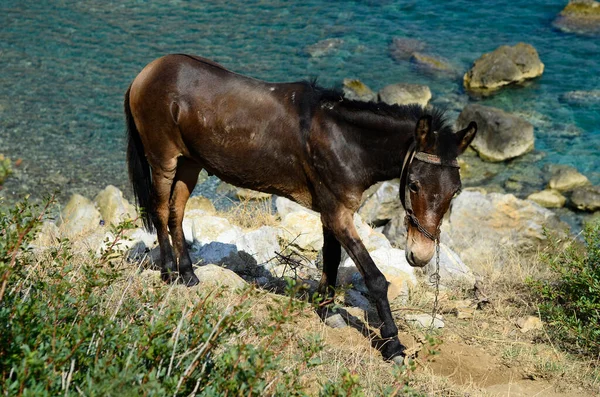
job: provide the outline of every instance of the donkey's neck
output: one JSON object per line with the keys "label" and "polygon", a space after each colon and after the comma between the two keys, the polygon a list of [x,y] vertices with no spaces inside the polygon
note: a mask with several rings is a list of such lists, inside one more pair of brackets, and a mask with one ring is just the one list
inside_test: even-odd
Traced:
{"label": "donkey's neck", "polygon": [[411,144],[414,140],[414,133],[416,121],[411,118],[396,118],[372,113],[367,110],[355,110],[347,115],[344,119],[340,120],[340,127],[346,139],[355,149],[363,177],[364,186],[368,187],[375,183],[400,177],[403,160]]}

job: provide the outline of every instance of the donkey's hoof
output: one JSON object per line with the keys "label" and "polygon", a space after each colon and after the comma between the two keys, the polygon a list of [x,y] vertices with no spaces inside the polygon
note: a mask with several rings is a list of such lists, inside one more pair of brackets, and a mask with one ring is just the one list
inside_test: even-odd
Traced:
{"label": "donkey's hoof", "polygon": [[174,283],[176,282],[178,278],[178,274],[176,272],[162,271],[161,272],[161,278],[165,283],[170,284]]}
{"label": "donkey's hoof", "polygon": [[399,355],[392,357],[390,360],[391,363],[398,366],[403,366],[405,363],[405,357],[402,355]]}
{"label": "donkey's hoof", "polygon": [[399,365],[404,365],[404,359],[406,355],[404,346],[397,340],[391,340],[386,342],[386,344],[382,347],[381,351],[383,356],[385,360],[393,363]]}
{"label": "donkey's hoof", "polygon": [[183,284],[188,287],[192,287],[199,284],[199,280],[197,276],[196,276],[194,272],[184,273],[180,275],[180,279],[182,283]]}

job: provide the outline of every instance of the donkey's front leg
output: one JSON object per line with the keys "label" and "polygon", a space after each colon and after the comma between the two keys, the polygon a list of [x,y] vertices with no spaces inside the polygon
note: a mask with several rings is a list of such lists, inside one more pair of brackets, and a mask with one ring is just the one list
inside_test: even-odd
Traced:
{"label": "donkey's front leg", "polygon": [[398,330],[393,319],[387,295],[388,283],[384,275],[377,267],[360,239],[353,222],[353,212],[347,209],[343,208],[330,215],[322,217],[324,225],[332,231],[338,240],[344,247],[357,266],[363,277],[370,294],[375,301],[379,317],[384,322],[380,330],[382,339],[385,341],[381,349],[383,357],[387,360],[391,360],[396,357],[400,358],[404,356],[404,347],[400,342],[398,338]]}

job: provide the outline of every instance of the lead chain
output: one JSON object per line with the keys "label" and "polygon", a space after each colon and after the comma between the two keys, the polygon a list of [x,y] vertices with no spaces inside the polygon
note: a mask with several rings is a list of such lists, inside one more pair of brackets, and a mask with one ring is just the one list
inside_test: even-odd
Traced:
{"label": "lead chain", "polygon": [[436,317],[438,309],[438,303],[440,280],[440,276],[439,272],[440,266],[440,247],[439,238],[435,238],[436,256],[436,266],[435,271],[430,277],[430,282],[434,284],[435,288],[433,309],[431,314],[432,318],[429,330],[431,332],[434,328],[434,321]]}

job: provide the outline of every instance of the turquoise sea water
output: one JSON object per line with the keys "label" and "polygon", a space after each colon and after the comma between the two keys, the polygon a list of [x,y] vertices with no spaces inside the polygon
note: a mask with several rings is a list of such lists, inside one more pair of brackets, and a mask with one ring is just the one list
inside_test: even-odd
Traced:
{"label": "turquoise sea water", "polygon": [[[212,58],[234,71],[270,81],[291,81],[318,77],[321,85],[336,86],[346,77],[358,78],[375,90],[396,82],[428,83],[433,93],[433,103],[447,107],[454,118],[465,104],[472,100],[522,114],[536,125],[536,153],[528,167],[541,167],[546,163],[573,164],[596,184],[600,183],[600,103],[571,104],[560,99],[567,91],[600,89],[600,38],[563,33],[552,27],[552,22],[567,1],[415,1],[372,0],[368,1],[183,1],[99,0],[77,1],[2,0],[0,8],[0,153],[23,160],[16,178],[8,181],[2,193],[10,199],[29,193],[39,195],[60,188],[64,197],[75,191],[90,197],[109,183],[114,184],[130,195],[126,174],[122,98],[130,82],[148,62],[167,53],[190,53]],[[534,45],[546,67],[542,77],[522,87],[509,88],[487,99],[470,98],[462,89],[462,75],[480,55],[504,44],[515,44],[521,41]],[[394,37],[416,38],[427,45],[423,52],[447,59],[457,73],[434,75],[416,69],[408,61],[398,62],[390,57],[389,46]],[[329,37],[344,40],[338,49],[319,57],[310,57],[305,48]]]}

